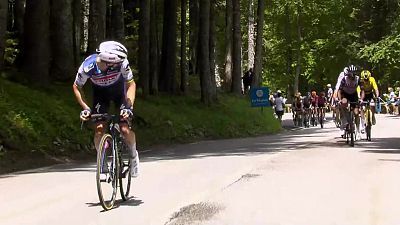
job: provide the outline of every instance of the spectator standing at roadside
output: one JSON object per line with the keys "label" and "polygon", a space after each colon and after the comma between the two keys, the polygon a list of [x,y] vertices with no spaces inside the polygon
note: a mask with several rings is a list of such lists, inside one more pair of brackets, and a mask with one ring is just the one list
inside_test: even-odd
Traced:
{"label": "spectator standing at roadside", "polygon": [[253,68],[250,68],[246,73],[245,71],[243,78],[242,76],[243,88],[243,94],[247,94],[249,91],[251,87],[251,85],[253,78]]}
{"label": "spectator standing at roadside", "polygon": [[274,100],[275,110],[276,116],[277,114],[278,119],[281,123],[282,120],[282,117],[284,113],[284,100],[282,96],[282,94],[280,90],[279,91],[278,89],[276,98]]}

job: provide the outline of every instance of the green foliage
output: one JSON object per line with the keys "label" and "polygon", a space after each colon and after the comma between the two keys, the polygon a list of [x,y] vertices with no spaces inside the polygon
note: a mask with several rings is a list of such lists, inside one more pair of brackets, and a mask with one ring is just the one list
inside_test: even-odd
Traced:
{"label": "green foliage", "polygon": [[[60,154],[67,149],[76,149],[77,146],[87,140],[79,129],[79,118],[76,116],[72,117],[71,115],[77,115],[79,112],[73,103],[72,105],[67,99],[72,97],[72,91],[65,95],[54,95],[40,91],[31,89],[25,86],[10,82],[0,78],[0,111],[2,118],[0,121],[0,138],[3,143],[21,151],[41,151],[43,152],[50,151],[54,154]],[[55,87],[48,92],[61,91],[60,87]]]}
{"label": "green foliage", "polygon": [[4,57],[5,62],[10,65],[13,65],[17,56],[20,51],[18,48],[18,40],[16,39],[7,39],[6,41],[6,45]]}
{"label": "green foliage", "polygon": [[220,102],[212,107],[201,105],[197,97],[189,96],[176,96],[172,98],[169,96],[148,97],[145,101],[139,99],[136,104],[136,111],[137,115],[145,120],[147,124],[137,128],[137,134],[140,145],[148,146],[153,144],[166,143],[187,142],[205,139],[243,137],[268,133],[273,133],[280,130],[280,126],[275,119],[270,108],[266,108],[262,113],[259,108],[251,108],[248,98],[239,98],[228,95],[220,96]]}
{"label": "green foliage", "polygon": [[[250,108],[249,99],[227,95],[221,95],[219,103],[211,107],[204,106],[197,97],[189,96],[166,96],[152,96],[145,99],[138,97],[135,106],[136,119],[134,121],[134,127],[137,137],[138,145],[140,149],[159,144],[185,143],[205,139],[244,137],[278,132],[280,127],[270,108],[265,108],[262,113],[260,108]],[[0,78],[0,112],[2,116],[0,123],[0,146],[22,152],[38,151],[51,156],[73,156],[81,153],[86,154],[91,153],[92,131],[88,129],[81,130],[79,118],[80,108],[76,102],[70,85],[57,85],[45,90],[37,90]]]}

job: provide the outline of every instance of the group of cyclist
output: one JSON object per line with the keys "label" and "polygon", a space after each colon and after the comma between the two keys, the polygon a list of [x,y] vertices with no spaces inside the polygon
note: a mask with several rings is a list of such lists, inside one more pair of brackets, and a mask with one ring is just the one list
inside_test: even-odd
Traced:
{"label": "group of cyclist", "polygon": [[350,121],[345,113],[347,109],[353,110],[355,117],[355,123],[358,133],[363,133],[365,129],[365,120],[361,105],[367,103],[371,106],[372,116],[372,123],[374,126],[376,122],[375,115],[375,103],[379,97],[379,90],[376,81],[369,70],[360,70],[360,67],[353,65],[348,65],[339,75],[334,90],[332,89],[331,84],[327,84],[327,92],[321,91],[318,95],[315,90],[307,93],[304,97],[299,91],[296,95],[292,105],[293,120],[295,125],[308,127],[310,125],[317,125],[318,121],[321,125],[325,119],[325,113],[326,109],[332,110],[332,115],[336,122],[337,126],[341,128],[341,130],[346,130]]}
{"label": "group of cyclist", "polygon": [[293,119],[296,125],[301,126],[309,127],[311,125],[316,126],[318,121],[322,126],[325,119],[325,109],[328,104],[329,100],[328,100],[330,96],[326,96],[324,91],[321,91],[318,95],[316,91],[307,92],[306,96],[301,96],[301,93],[299,92],[295,95],[295,99],[292,104]]}

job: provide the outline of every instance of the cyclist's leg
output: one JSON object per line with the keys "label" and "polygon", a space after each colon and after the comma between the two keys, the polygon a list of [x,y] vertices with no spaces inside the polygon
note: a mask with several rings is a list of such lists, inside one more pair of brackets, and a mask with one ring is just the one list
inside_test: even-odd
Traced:
{"label": "cyclist's leg", "polygon": [[359,114],[361,127],[361,132],[364,133],[365,129],[365,111],[363,106],[360,106],[359,110]]}
{"label": "cyclist's leg", "polygon": [[[136,145],[136,137],[135,133],[130,127],[130,122],[126,120],[120,122],[120,129],[121,133],[124,138],[125,143],[130,150],[131,164],[133,166],[131,170],[131,175],[135,177],[138,175],[139,154],[138,153]],[[123,90],[117,95],[115,95],[114,102],[115,102],[115,106],[121,106],[117,109],[123,109],[127,105],[126,98],[124,91]]]}
{"label": "cyclist's leg", "polygon": [[341,101],[339,104],[339,112],[341,123],[341,129],[347,128],[346,127],[348,123],[349,117],[348,103],[347,101],[347,99],[345,98],[342,99],[346,99],[346,100],[343,101],[346,102],[344,105]]}
{"label": "cyclist's leg", "polygon": [[[93,87],[93,105],[92,110],[93,108],[92,114],[102,114],[107,113],[110,103],[110,98],[101,90],[96,87]],[[107,126],[105,122],[97,122],[95,126],[94,143],[96,150],[98,150],[100,141],[104,133]]]}
{"label": "cyclist's leg", "polygon": [[371,104],[370,104],[372,115],[372,125],[375,125],[376,123],[375,113],[376,111],[376,104],[379,104],[379,101],[375,101],[374,99],[371,99]]}

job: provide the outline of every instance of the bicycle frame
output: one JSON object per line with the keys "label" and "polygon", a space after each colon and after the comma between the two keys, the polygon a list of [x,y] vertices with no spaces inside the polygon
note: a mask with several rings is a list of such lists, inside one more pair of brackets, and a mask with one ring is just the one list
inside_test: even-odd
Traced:
{"label": "bicycle frame", "polygon": [[[93,122],[102,122],[108,126],[107,132],[103,135],[99,145],[98,156],[97,168],[102,168],[104,164],[104,158],[102,148],[100,149],[104,142],[101,142],[104,140],[111,140],[108,142],[112,142],[112,159],[109,171],[110,175],[108,182],[112,182],[113,192],[112,197],[109,201],[105,201],[103,197],[102,184],[103,180],[99,178],[99,172],[97,172],[97,185],[99,198],[102,206],[106,211],[112,208],[114,204],[117,191],[118,186],[119,187],[121,196],[124,201],[128,200],[129,191],[131,180],[131,176],[126,177],[126,174],[129,174],[130,170],[130,163],[125,163],[122,156],[123,143],[123,139],[121,135],[119,123],[120,123],[120,116],[105,114],[95,114],[90,117]],[[126,184],[124,178],[127,178]],[[123,171],[125,167],[127,170]]]}

